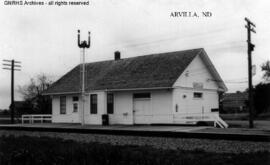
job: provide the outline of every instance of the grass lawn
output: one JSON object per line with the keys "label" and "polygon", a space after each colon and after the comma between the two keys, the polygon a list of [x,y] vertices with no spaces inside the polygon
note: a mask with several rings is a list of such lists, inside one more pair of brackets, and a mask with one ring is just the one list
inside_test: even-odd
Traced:
{"label": "grass lawn", "polygon": [[[224,120],[249,120],[249,113],[233,113],[229,114],[220,114],[220,117]],[[268,120],[269,122],[270,118],[270,112],[265,112],[267,113],[262,113],[254,117],[254,120],[266,120],[266,121]]]}
{"label": "grass lawn", "polygon": [[[224,120],[229,124],[229,127],[234,128],[249,128],[249,114],[247,113],[238,113],[234,114],[220,114],[220,117]],[[269,130],[270,130],[270,114],[268,111],[267,113],[263,113],[258,115],[254,118],[254,128],[258,129]]]}
{"label": "grass lawn", "polygon": [[138,146],[114,146],[109,144],[91,143],[83,143],[67,140],[45,137],[34,137],[22,136],[18,137],[10,136],[2,136],[0,139],[0,165],[11,165],[15,164],[26,165],[48,165],[52,164],[75,165],[84,165],[88,164],[95,165],[103,164],[109,165],[113,165],[117,164],[122,165],[169,165],[173,164],[194,165],[225,165],[229,164],[233,165],[256,164],[268,164],[270,161],[270,152],[242,153],[237,154],[221,153],[210,153],[199,150],[192,151],[174,150],[168,150],[156,149],[149,146],[140,147]]}

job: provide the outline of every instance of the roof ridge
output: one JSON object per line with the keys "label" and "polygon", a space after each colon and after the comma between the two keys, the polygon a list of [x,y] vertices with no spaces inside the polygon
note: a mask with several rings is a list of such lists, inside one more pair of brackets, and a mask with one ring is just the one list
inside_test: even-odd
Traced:
{"label": "roof ridge", "polygon": [[[197,48],[195,49],[189,49],[177,51],[165,52],[159,53],[155,53],[143,55],[136,56],[132,57],[122,58],[119,60],[124,60],[136,58],[150,56],[160,55],[169,54],[178,53],[187,52],[199,50],[201,51],[196,54],[198,54],[203,50],[205,49],[203,48]],[[90,64],[99,63],[106,62],[117,61],[113,59],[112,60],[108,60],[100,61],[89,62],[85,63],[86,65]],[[79,65],[75,65],[78,66],[82,64],[77,64]]]}

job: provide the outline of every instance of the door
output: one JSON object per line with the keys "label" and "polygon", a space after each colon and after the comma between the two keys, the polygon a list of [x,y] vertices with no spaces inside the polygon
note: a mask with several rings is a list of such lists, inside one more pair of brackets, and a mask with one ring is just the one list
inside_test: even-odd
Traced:
{"label": "door", "polygon": [[134,124],[150,124],[152,115],[151,114],[150,99],[145,99],[139,98],[141,99],[133,99],[133,114]]}
{"label": "door", "polygon": [[191,113],[202,114],[204,113],[203,98],[203,92],[193,92],[193,103],[192,101],[193,105],[193,110],[192,108]]}

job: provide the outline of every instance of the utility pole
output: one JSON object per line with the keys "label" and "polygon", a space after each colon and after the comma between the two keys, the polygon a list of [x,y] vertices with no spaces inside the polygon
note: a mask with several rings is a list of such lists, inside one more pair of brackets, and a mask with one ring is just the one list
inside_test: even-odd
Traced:
{"label": "utility pole", "polygon": [[85,96],[85,49],[90,47],[90,32],[88,32],[88,43],[85,39],[82,43],[80,40],[80,30],[78,30],[78,47],[82,49],[83,49],[81,65],[80,71],[82,76],[81,81],[81,99],[82,97],[81,104],[81,125],[84,125],[85,121],[84,123],[84,112]]}
{"label": "utility pole", "polygon": [[3,67],[5,67],[2,69],[10,70],[11,72],[11,102],[10,106],[11,118],[11,124],[14,124],[14,107],[15,109],[14,104],[14,71],[19,71],[21,70],[17,68],[19,68],[22,66],[15,64],[18,63],[20,64],[21,62],[13,60],[4,60],[2,61],[6,63],[3,63]]}
{"label": "utility pole", "polygon": [[254,106],[253,93],[252,76],[252,51],[254,51],[255,44],[254,46],[251,41],[251,32],[255,33],[257,32],[253,29],[256,27],[254,23],[253,23],[247,18],[245,18],[245,20],[247,24],[245,27],[247,28],[247,39],[248,51],[247,49],[248,57],[248,78],[249,96],[249,128],[253,128],[254,126],[253,122],[254,112]]}

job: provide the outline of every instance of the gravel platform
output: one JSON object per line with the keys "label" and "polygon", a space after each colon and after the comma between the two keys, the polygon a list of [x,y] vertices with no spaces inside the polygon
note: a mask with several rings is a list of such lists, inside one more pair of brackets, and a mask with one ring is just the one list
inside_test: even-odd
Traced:
{"label": "gravel platform", "polygon": [[270,142],[255,142],[245,141],[217,140],[207,139],[185,138],[177,138],[155,137],[129,136],[113,135],[91,134],[69,133],[44,132],[35,131],[33,132],[25,131],[1,130],[0,131],[0,136],[7,136],[11,135],[16,136],[33,136],[38,137],[45,136],[55,138],[60,138],[68,140],[73,140],[81,142],[91,142],[108,143],[114,145],[134,145],[143,146],[147,145],[156,148],[178,150],[176,149],[185,150],[203,150],[207,152],[224,153],[249,153],[261,151],[265,151],[270,152]]}

